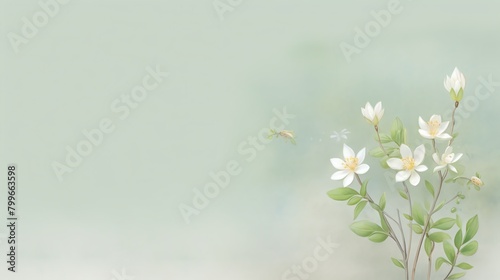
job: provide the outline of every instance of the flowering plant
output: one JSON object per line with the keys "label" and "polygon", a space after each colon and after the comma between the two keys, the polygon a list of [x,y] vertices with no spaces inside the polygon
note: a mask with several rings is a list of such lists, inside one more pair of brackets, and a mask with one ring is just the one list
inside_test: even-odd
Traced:
{"label": "flowering plant", "polygon": [[[394,265],[404,270],[405,280],[415,280],[417,267],[422,247],[427,255],[427,280],[431,279],[433,265],[436,271],[446,267],[439,279],[457,279],[465,275],[465,271],[474,267],[468,263],[462,261],[463,257],[474,255],[478,249],[478,242],[473,239],[478,230],[479,222],[477,214],[468,219],[464,229],[461,217],[453,206],[448,214],[445,210],[452,201],[458,203],[466,197],[458,191],[452,196],[445,199],[441,198],[443,188],[449,188],[459,180],[464,180],[468,186],[472,186],[478,191],[484,185],[478,173],[473,176],[466,177],[463,170],[459,171],[454,165],[461,159],[463,153],[454,153],[452,145],[457,136],[454,117],[464,93],[465,77],[456,67],[451,76],[445,79],[444,85],[454,102],[454,107],[450,121],[442,121],[441,115],[432,115],[427,122],[422,117],[418,117],[419,133],[426,141],[430,141],[433,150],[427,152],[424,144],[420,145],[412,151],[407,142],[407,130],[399,119],[395,119],[388,135],[379,131],[379,124],[385,112],[380,101],[373,107],[369,102],[361,110],[363,117],[374,127],[377,146],[368,153],[375,158],[379,158],[382,168],[394,170],[395,181],[402,184],[398,188],[399,194],[408,206],[405,211],[398,209],[388,209],[385,191],[376,202],[370,195],[368,180],[362,180],[361,175],[365,175],[371,168],[363,163],[365,156],[365,147],[356,154],[347,144],[343,148],[343,158],[332,158],[331,162],[334,168],[339,170],[332,175],[331,180],[343,180],[342,187],[329,191],[328,196],[335,200],[347,201],[347,205],[354,206],[354,221],[368,204],[379,215],[380,220],[376,222],[361,220],[356,221],[350,226],[353,232],[374,242],[383,242],[388,239],[393,240],[400,252],[400,257],[391,258]],[[430,168],[423,164],[427,155],[435,165]],[[420,191],[429,192],[423,196],[413,194]],[[355,180],[359,188],[350,187]],[[442,254],[438,250],[438,246],[442,247]],[[428,180],[421,179],[429,176]]]}

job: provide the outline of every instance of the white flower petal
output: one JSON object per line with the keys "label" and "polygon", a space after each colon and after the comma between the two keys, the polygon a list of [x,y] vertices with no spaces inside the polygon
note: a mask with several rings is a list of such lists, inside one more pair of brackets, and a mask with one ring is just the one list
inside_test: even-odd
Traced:
{"label": "white flower petal", "polygon": [[439,127],[437,135],[438,134],[440,134],[444,132],[447,128],[449,124],[449,121],[448,121],[441,123]]}
{"label": "white flower petal", "polygon": [[419,129],[419,132],[421,136],[427,139],[434,139],[434,136],[430,135],[430,134],[427,130]]}
{"label": "white flower petal", "polygon": [[420,166],[417,166],[413,169],[419,172],[423,172],[428,170],[427,166],[423,165],[418,165]]}
{"label": "white flower petal", "polygon": [[331,158],[330,160],[333,166],[337,169],[344,169],[344,163],[345,163],[342,159],[336,158]]}
{"label": "white flower petal", "polygon": [[425,155],[425,146],[422,144],[415,149],[414,153],[414,157],[415,163],[416,165],[420,165],[424,159]]}
{"label": "white flower petal", "polygon": [[384,109],[383,109],[379,111],[378,114],[378,118],[379,120],[382,119],[382,118],[384,114]]}
{"label": "white flower petal", "polygon": [[348,145],[344,144],[343,151],[344,158],[353,157],[355,157],[355,154],[353,150]]}
{"label": "white flower petal", "polygon": [[361,164],[356,167],[355,173],[360,174],[364,174],[369,170],[369,166],[366,164]]}
{"label": "white flower petal", "polygon": [[425,122],[419,115],[419,124],[420,128],[427,131],[429,130],[429,126],[428,126],[427,122]]}
{"label": "white flower petal", "polygon": [[430,119],[430,123],[431,122],[435,121],[439,123],[443,122],[441,120],[441,116],[439,115],[432,115]]}
{"label": "white flower petal", "polygon": [[354,173],[352,172],[351,172],[344,178],[343,182],[343,186],[346,187],[350,185],[353,181],[354,177]]}
{"label": "white flower petal", "polygon": [[441,170],[445,168],[447,166],[445,165],[440,165],[436,166],[433,170],[433,172],[436,172]]}
{"label": "white flower petal", "polygon": [[444,85],[445,89],[449,92],[451,91],[451,88],[449,84],[448,83],[449,78],[447,75],[447,77],[444,81]]}
{"label": "white flower petal", "polygon": [[432,156],[432,157],[436,164],[441,164],[440,158],[438,157],[437,153],[434,153]]}
{"label": "white flower petal", "polygon": [[397,158],[389,158],[387,161],[388,166],[392,169],[397,170],[402,170],[403,168],[403,163],[401,159]]}
{"label": "white flower petal", "polygon": [[403,170],[404,171],[400,171],[396,174],[395,178],[396,182],[401,182],[406,180],[410,177],[411,173],[411,171]]}
{"label": "white flower petal", "polygon": [[368,115],[365,109],[366,108],[361,108],[361,110],[363,117],[368,118]]}
{"label": "white flower petal", "polygon": [[420,177],[418,173],[414,171],[412,172],[411,173],[410,180],[410,184],[412,184],[414,186],[418,185],[418,184],[420,181]]}
{"label": "white flower petal", "polygon": [[436,137],[443,140],[448,140],[452,138],[449,134],[445,133],[441,134],[436,136]]}
{"label": "white flower petal", "polygon": [[358,159],[358,164],[360,164],[364,161],[365,157],[366,149],[364,148],[362,149],[358,152],[356,156]]}
{"label": "white flower petal", "polygon": [[349,170],[340,170],[342,171],[338,171],[334,173],[331,177],[332,180],[340,180],[346,177],[350,172]]}
{"label": "white flower petal", "polygon": [[362,107],[362,112],[364,117],[368,119],[368,120],[373,122],[374,118],[374,112],[373,108],[369,102],[367,102],[364,109]]}
{"label": "white flower petal", "polygon": [[450,163],[454,163],[458,161],[463,155],[462,153],[458,153],[460,154],[456,154],[452,162]]}
{"label": "white flower petal", "polygon": [[449,169],[455,173],[458,173],[457,169],[452,165],[448,165]]}
{"label": "white flower petal", "polygon": [[410,149],[407,145],[403,144],[401,144],[400,149],[400,153],[403,159],[404,158],[409,157],[413,157],[412,154],[411,150]]}

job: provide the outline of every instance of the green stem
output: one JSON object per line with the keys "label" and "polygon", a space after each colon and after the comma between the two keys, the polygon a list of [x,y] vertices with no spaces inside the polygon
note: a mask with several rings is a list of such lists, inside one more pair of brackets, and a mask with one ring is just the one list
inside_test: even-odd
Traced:
{"label": "green stem", "polygon": [[[383,212],[384,216],[391,218],[398,226],[400,230],[403,243],[403,248],[398,239],[394,236],[393,240],[395,241],[399,248],[403,257],[405,265],[405,272],[406,280],[409,280],[409,252],[411,248],[412,233],[412,229],[410,227],[410,238],[408,246],[408,250],[407,248],[405,236],[402,226],[401,219],[400,220],[399,209],[398,214],[399,223],[394,219],[388,215],[385,211]],[[375,125],[374,128],[376,132],[379,146],[384,153],[389,157],[390,156],[385,149],[382,144],[380,135],[378,125]],[[406,187],[406,192],[408,196],[410,203],[410,214],[411,212],[411,198],[408,190]],[[387,221],[385,217],[384,218],[391,231],[393,231],[390,225]],[[361,181],[358,175],[358,180],[361,184]]]}
{"label": "green stem", "polygon": [[[459,195],[458,194],[456,195],[452,198],[446,202],[445,203],[444,205],[443,203],[443,207],[451,202],[456,199]],[[435,211],[430,214],[432,215],[436,213],[437,212]]]}
{"label": "green stem", "polygon": [[455,114],[457,107],[458,109],[459,103],[460,102],[456,101],[455,104],[452,114],[452,118],[451,123],[452,121],[451,131],[450,135],[453,137],[449,140],[448,146],[452,146],[450,145],[452,144],[454,139],[453,136],[454,129],[455,123]]}
{"label": "green stem", "polygon": [[428,259],[429,263],[427,275],[427,280],[430,280],[432,267],[432,255],[434,248],[434,243],[433,241],[432,246],[431,251],[430,251]]}
{"label": "green stem", "polygon": [[430,209],[425,222],[422,236],[419,241],[417,248],[416,254],[413,265],[412,272],[412,280],[415,280],[415,276],[417,264],[418,262],[419,256],[424,239],[429,229],[429,226],[432,215],[434,212],[435,207],[441,192],[444,181],[447,175],[447,170],[444,175],[439,170],[438,174],[439,172],[440,181],[437,193],[435,198]]}
{"label": "green stem", "polygon": [[[387,218],[389,218],[397,224],[399,225],[397,221],[393,218],[386,212],[382,210],[381,209],[382,216],[389,229],[389,237],[394,240],[397,245],[399,248],[403,257],[406,257],[405,253],[405,249],[403,249],[399,240],[395,234],[395,233]],[[365,198],[371,203],[372,203],[376,204],[367,192]],[[360,186],[362,186],[362,182],[358,174],[354,174]]]}
{"label": "green stem", "polygon": [[457,261],[459,253],[459,249],[457,249],[457,252],[456,252],[454,260],[448,273],[443,279],[444,280],[445,280],[450,276],[452,272],[455,267],[455,265]]}
{"label": "green stem", "polygon": [[382,144],[379,132],[379,129],[377,125],[374,126],[378,139],[378,142],[380,147],[384,153],[384,155],[385,153],[388,157],[389,155],[386,151]]}
{"label": "green stem", "polygon": [[408,268],[409,264],[409,257],[411,245],[411,233],[412,229],[410,227],[410,239],[408,248],[407,250],[406,244],[405,237],[400,216],[399,210],[398,208],[397,213],[398,213],[399,227],[401,234],[403,238],[403,246],[405,250],[404,259],[405,265],[405,269],[406,279],[408,280],[409,278],[409,272]]}

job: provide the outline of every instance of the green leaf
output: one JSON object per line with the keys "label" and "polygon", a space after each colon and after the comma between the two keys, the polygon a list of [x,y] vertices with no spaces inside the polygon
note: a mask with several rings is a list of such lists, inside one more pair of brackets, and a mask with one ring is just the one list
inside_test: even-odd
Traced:
{"label": "green leaf", "polygon": [[380,208],[383,210],[385,210],[386,202],[386,197],[385,192],[384,192],[380,199],[379,204]]}
{"label": "green leaf", "polygon": [[444,230],[448,230],[452,228],[455,224],[455,219],[451,218],[443,218],[441,219],[440,219],[433,224],[432,227],[433,228]]}
{"label": "green leaf", "polygon": [[446,278],[446,280],[450,279],[450,280],[454,279],[458,279],[462,277],[467,273],[465,272],[460,272],[462,273],[457,273],[453,274]]}
{"label": "green leaf", "polygon": [[401,129],[400,132],[400,136],[401,142],[402,144],[406,144],[407,142],[407,132],[406,128],[403,127],[402,131]]}
{"label": "green leaf", "polygon": [[334,189],[330,191],[327,193],[329,197],[335,200],[340,201],[344,201],[349,199],[353,196],[355,195],[359,195],[359,193],[353,189],[351,188],[346,187],[342,187],[340,188]]}
{"label": "green leaf", "polygon": [[436,233],[429,234],[429,236],[428,237],[433,241],[437,243],[440,243],[444,241],[444,240],[451,239],[451,237],[447,234],[443,232],[434,232]]}
{"label": "green leaf", "polygon": [[410,221],[414,220],[413,219],[410,215],[403,213],[403,216]]}
{"label": "green leaf", "polygon": [[454,89],[451,89],[450,92],[450,97],[453,99],[451,100],[457,101],[457,97],[455,92]]}
{"label": "green leaf", "polygon": [[451,265],[451,263],[442,257],[439,257],[436,259],[435,266],[436,271],[439,270],[443,263],[447,263],[447,264]]}
{"label": "green leaf", "polygon": [[430,194],[434,197],[435,195],[434,188],[432,184],[430,182],[426,180],[425,183],[425,185]]}
{"label": "green leaf", "polygon": [[379,216],[381,221],[381,225],[385,232],[388,233],[389,231],[389,225],[387,223],[385,217],[384,219],[384,215],[383,212],[379,212]]}
{"label": "green leaf", "polygon": [[424,218],[425,214],[423,209],[422,208],[419,204],[414,204],[413,207],[412,211],[412,215],[415,221],[422,226],[424,225]]}
{"label": "green leaf", "polygon": [[408,197],[406,193],[401,190],[398,190],[401,197],[405,199],[406,200],[408,200]]}
{"label": "green leaf", "polygon": [[460,251],[461,254],[467,256],[471,256],[475,254],[477,252],[478,248],[478,242],[476,241],[471,241],[470,243],[463,247]]}
{"label": "green leaf", "polygon": [[399,147],[384,147],[387,153],[390,154],[391,154],[397,151],[398,153],[399,151]]}
{"label": "green leaf", "polygon": [[421,226],[417,224],[412,224],[411,226],[413,231],[418,234],[422,234],[423,232],[423,230]]}
{"label": "green leaf", "polygon": [[375,232],[367,238],[369,239],[369,240],[376,243],[380,243],[386,240],[388,236],[388,234],[384,232]]}
{"label": "green leaf", "polygon": [[370,150],[369,154],[374,157],[378,158],[383,157],[386,155],[383,150],[379,147],[375,147],[374,149]]}
{"label": "green leaf", "polygon": [[[391,137],[390,136],[390,135],[383,133],[379,133],[380,137],[380,142],[383,143],[388,143],[393,141]],[[375,139],[378,143],[378,137],[379,136],[375,135]]]}
{"label": "green leaf", "polygon": [[400,131],[404,130],[404,127],[400,119],[398,118],[397,118],[393,121],[391,129],[391,136],[392,140],[398,144],[398,146],[401,145],[402,141]]}
{"label": "green leaf", "polygon": [[458,93],[457,96],[457,100],[455,100],[460,102],[462,100],[463,96],[464,92],[463,94],[463,89],[461,88]]}
{"label": "green leaf", "polygon": [[433,213],[435,213],[442,209],[445,204],[445,201],[444,200],[435,208]]}
{"label": "green leaf", "polygon": [[457,213],[456,215],[456,222],[457,226],[461,229],[462,227],[462,221],[459,215]]}
{"label": "green leaf", "polygon": [[470,219],[469,219],[466,225],[466,233],[463,242],[464,244],[471,240],[474,237],[478,230],[479,224],[478,220],[478,216],[477,215]]}
{"label": "green leaf", "polygon": [[367,201],[366,200],[359,202],[356,206],[354,212],[354,219],[356,219],[365,207],[367,203]]}
{"label": "green leaf", "polygon": [[361,202],[362,197],[360,196],[354,196],[352,197],[351,197],[347,203],[347,205],[356,205],[360,200]]}
{"label": "green leaf", "polygon": [[403,265],[402,261],[391,257],[391,259],[394,265],[403,269],[404,269],[404,265]]}
{"label": "green leaf", "polygon": [[443,243],[443,248],[446,256],[451,263],[454,263],[456,254],[455,255],[455,250],[454,248],[449,242],[445,241]]}
{"label": "green leaf", "polygon": [[429,238],[425,238],[424,244],[424,248],[426,252],[427,256],[431,256],[430,255],[433,250],[434,246],[434,242],[432,242]]}
{"label": "green leaf", "polygon": [[360,194],[363,198],[364,197],[366,196],[367,188],[368,181],[364,181],[362,184],[361,188],[360,189]]}
{"label": "green leaf", "polygon": [[353,232],[358,235],[362,237],[367,237],[371,235],[375,232],[383,232],[384,230],[378,225],[372,222],[366,221],[358,221],[353,223],[350,227]]}
{"label": "green leaf", "polygon": [[473,267],[473,266],[467,263],[463,262],[459,264],[456,266],[462,269],[467,270],[474,268]]}
{"label": "green leaf", "polygon": [[379,205],[375,204],[377,203],[370,202],[370,206],[375,210],[381,212],[382,210]]}
{"label": "green leaf", "polygon": [[463,241],[462,243],[463,239],[462,229],[459,229],[456,234],[454,240],[455,247],[459,250],[463,243]]}

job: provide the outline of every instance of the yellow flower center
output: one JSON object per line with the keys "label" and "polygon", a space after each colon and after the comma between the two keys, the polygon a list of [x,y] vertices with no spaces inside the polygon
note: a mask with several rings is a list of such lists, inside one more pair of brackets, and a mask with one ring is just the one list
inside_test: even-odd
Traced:
{"label": "yellow flower center", "polygon": [[429,134],[433,136],[436,136],[439,130],[440,124],[441,123],[436,120],[432,120],[428,122],[429,130]]}
{"label": "yellow flower center", "polygon": [[355,170],[358,165],[358,158],[354,157],[349,157],[345,159],[344,166],[345,169],[348,169],[352,171],[356,171]]}
{"label": "yellow flower center", "polygon": [[415,160],[411,157],[405,157],[407,158],[402,158],[403,166],[404,169],[408,171],[410,171],[414,169],[415,165]]}

